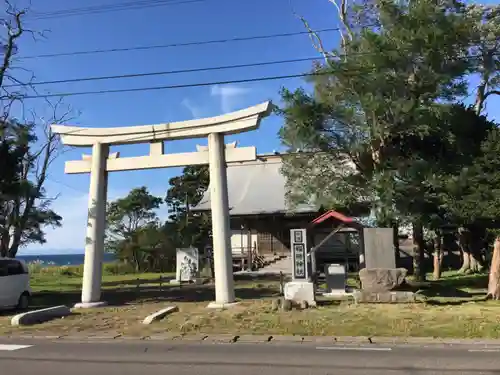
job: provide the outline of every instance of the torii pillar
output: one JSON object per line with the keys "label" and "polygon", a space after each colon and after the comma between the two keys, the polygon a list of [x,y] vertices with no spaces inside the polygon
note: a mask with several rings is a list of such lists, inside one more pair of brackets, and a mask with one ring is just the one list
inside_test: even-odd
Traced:
{"label": "torii pillar", "polygon": [[[257,129],[262,118],[270,114],[272,107],[271,101],[243,110],[215,117],[167,124],[110,128],[85,128],[61,125],[52,125],[52,132],[61,135],[62,142],[67,145],[85,147],[92,147],[92,156],[84,155],[83,160],[69,161],[65,164],[65,173],[90,173],[89,206],[82,291],[82,301],[74,306],[82,308],[106,305],[101,299],[102,263],[104,247],[106,219],[107,172],[209,164],[215,277],[215,300],[207,307],[220,308],[232,305],[235,301],[230,235],[227,178],[226,167],[228,163],[256,160],[256,147],[225,147],[224,134],[233,134]],[[172,139],[199,138],[208,136],[208,149],[202,149],[196,152],[173,154],[164,154],[163,141]],[[114,145],[141,143],[150,142],[150,152],[148,156],[120,158],[118,153],[109,154],[109,146]]]}

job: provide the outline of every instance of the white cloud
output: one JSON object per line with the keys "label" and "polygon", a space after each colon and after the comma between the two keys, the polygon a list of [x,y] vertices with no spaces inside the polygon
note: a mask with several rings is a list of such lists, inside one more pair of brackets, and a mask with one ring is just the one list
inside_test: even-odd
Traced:
{"label": "white cloud", "polygon": [[227,85],[223,86],[215,85],[211,87],[210,95],[213,97],[220,97],[220,102],[222,113],[231,112],[237,109],[241,101],[242,96],[247,95],[251,90],[248,88],[243,87],[234,85]]}
{"label": "white cloud", "polygon": [[204,113],[203,109],[195,104],[190,100],[188,98],[184,98],[181,103],[181,105],[182,105],[188,109],[194,119],[204,117],[203,113]]}
{"label": "white cloud", "polygon": [[[33,253],[34,250],[57,252],[61,252],[72,249],[83,251],[85,245],[85,241],[87,225],[88,199],[88,194],[80,193],[73,191],[67,191],[52,204],[52,209],[63,217],[62,227],[53,229],[51,228],[46,228],[46,237],[47,241],[44,245],[34,244],[20,250],[20,254],[24,254]],[[108,202],[127,195],[129,191],[110,190],[108,193]],[[168,212],[165,205],[162,205],[161,209],[157,212],[161,220],[166,220]],[[159,192],[149,190],[151,194],[162,197],[165,191]]]}

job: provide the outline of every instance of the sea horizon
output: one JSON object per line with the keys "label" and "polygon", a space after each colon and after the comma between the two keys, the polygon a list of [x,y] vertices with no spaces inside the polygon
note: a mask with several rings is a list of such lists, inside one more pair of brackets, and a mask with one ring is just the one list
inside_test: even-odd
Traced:
{"label": "sea horizon", "polygon": [[[62,266],[67,265],[76,266],[84,264],[84,253],[67,253],[59,253],[61,254],[52,253],[32,254],[20,253],[16,258],[24,261],[29,264],[30,263],[38,263],[43,266]],[[109,263],[115,260],[114,254],[105,253],[103,258],[103,262]]]}
{"label": "sea horizon", "polygon": [[83,248],[65,249],[57,249],[49,248],[45,249],[41,248],[35,249],[25,249],[23,248],[18,251],[18,256],[33,256],[56,255],[83,255],[85,251]]}

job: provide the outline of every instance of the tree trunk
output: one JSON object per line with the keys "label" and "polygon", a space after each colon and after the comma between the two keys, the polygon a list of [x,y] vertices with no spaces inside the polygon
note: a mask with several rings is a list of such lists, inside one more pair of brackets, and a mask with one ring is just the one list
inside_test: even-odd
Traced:
{"label": "tree trunk", "polygon": [[433,248],[433,279],[438,281],[441,277],[442,268],[443,254],[441,235],[436,235],[436,236],[433,240],[432,246]]}
{"label": "tree trunk", "polygon": [[424,266],[425,258],[425,248],[423,232],[423,228],[422,223],[418,221],[413,223],[413,240],[414,244],[413,251],[413,257],[414,275],[415,281],[425,281],[425,264]]}
{"label": "tree trunk", "polygon": [[500,237],[496,237],[494,244],[493,255],[491,263],[489,278],[488,290],[487,294],[487,298],[491,298],[495,300],[500,300]]}
{"label": "tree trunk", "polygon": [[469,247],[468,235],[467,230],[463,228],[459,228],[458,233],[458,245],[461,251],[462,257],[462,266],[458,272],[466,274],[472,272],[471,267],[471,255]]}
{"label": "tree trunk", "polygon": [[393,232],[393,241],[395,254],[396,264],[398,264],[400,259],[400,255],[399,238],[399,226],[397,222],[393,222],[392,224]]}
{"label": "tree trunk", "polygon": [[484,268],[484,262],[482,258],[478,244],[480,243],[474,234],[469,230],[460,227],[459,232],[459,246],[461,250],[462,254],[462,259],[463,261],[462,266],[458,272],[466,274],[473,273],[481,272]]}

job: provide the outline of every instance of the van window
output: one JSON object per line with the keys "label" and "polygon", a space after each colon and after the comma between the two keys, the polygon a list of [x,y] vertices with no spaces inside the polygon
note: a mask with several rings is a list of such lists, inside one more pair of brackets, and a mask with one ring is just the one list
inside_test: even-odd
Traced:
{"label": "van window", "polygon": [[20,275],[25,273],[24,267],[23,266],[21,262],[14,260],[8,260],[7,267],[7,273],[9,276],[12,275]]}

